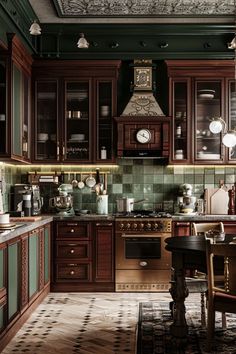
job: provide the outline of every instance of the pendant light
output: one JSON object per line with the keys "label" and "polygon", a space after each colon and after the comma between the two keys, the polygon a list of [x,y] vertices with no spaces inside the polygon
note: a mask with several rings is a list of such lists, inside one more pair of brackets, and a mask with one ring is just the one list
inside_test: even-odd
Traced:
{"label": "pendant light", "polygon": [[30,34],[35,36],[40,35],[41,35],[41,28],[37,21],[38,20],[34,20],[34,21],[31,25],[29,30]]}
{"label": "pendant light", "polygon": [[81,49],[87,49],[89,47],[89,43],[86,39],[84,35],[84,33],[80,33],[80,37],[77,43],[77,47]]}

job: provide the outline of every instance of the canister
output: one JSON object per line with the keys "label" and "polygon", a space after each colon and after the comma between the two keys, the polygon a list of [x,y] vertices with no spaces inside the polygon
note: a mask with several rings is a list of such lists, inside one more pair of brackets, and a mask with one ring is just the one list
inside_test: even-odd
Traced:
{"label": "canister", "polygon": [[98,195],[96,200],[97,208],[97,214],[101,215],[105,215],[108,214],[108,195]]}

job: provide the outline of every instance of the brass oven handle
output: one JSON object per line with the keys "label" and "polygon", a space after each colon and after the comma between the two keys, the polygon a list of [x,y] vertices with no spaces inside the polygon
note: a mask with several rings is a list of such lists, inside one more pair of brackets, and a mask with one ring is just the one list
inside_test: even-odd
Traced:
{"label": "brass oven handle", "polygon": [[146,233],[140,234],[128,234],[122,233],[121,236],[123,238],[151,238],[149,237],[153,238],[157,238],[162,237],[167,234],[166,233],[162,233],[158,234],[157,233],[147,234]]}

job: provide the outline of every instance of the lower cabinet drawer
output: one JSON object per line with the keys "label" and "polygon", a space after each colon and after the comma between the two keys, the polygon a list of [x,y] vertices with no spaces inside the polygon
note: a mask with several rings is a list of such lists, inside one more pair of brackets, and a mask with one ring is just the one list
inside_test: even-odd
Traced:
{"label": "lower cabinet drawer", "polygon": [[69,243],[57,242],[56,245],[56,256],[57,258],[78,259],[89,260],[91,257],[91,242],[81,241],[78,243]]}
{"label": "lower cabinet drawer", "polygon": [[58,280],[80,281],[83,282],[85,281],[88,282],[92,281],[92,266],[91,262],[87,263],[70,263],[66,264],[58,263],[56,266],[56,276]]}

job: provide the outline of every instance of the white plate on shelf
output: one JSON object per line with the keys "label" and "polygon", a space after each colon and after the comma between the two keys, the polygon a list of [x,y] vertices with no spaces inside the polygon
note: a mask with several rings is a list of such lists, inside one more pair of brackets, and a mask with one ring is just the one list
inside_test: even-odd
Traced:
{"label": "white plate on shelf", "polygon": [[204,153],[205,154],[201,154],[200,157],[198,154],[197,158],[199,159],[203,159],[206,160],[204,159],[211,160],[216,160],[220,159],[220,154],[216,154]]}
{"label": "white plate on shelf", "polygon": [[213,99],[214,98],[214,94],[208,93],[202,93],[197,96],[200,98]]}

